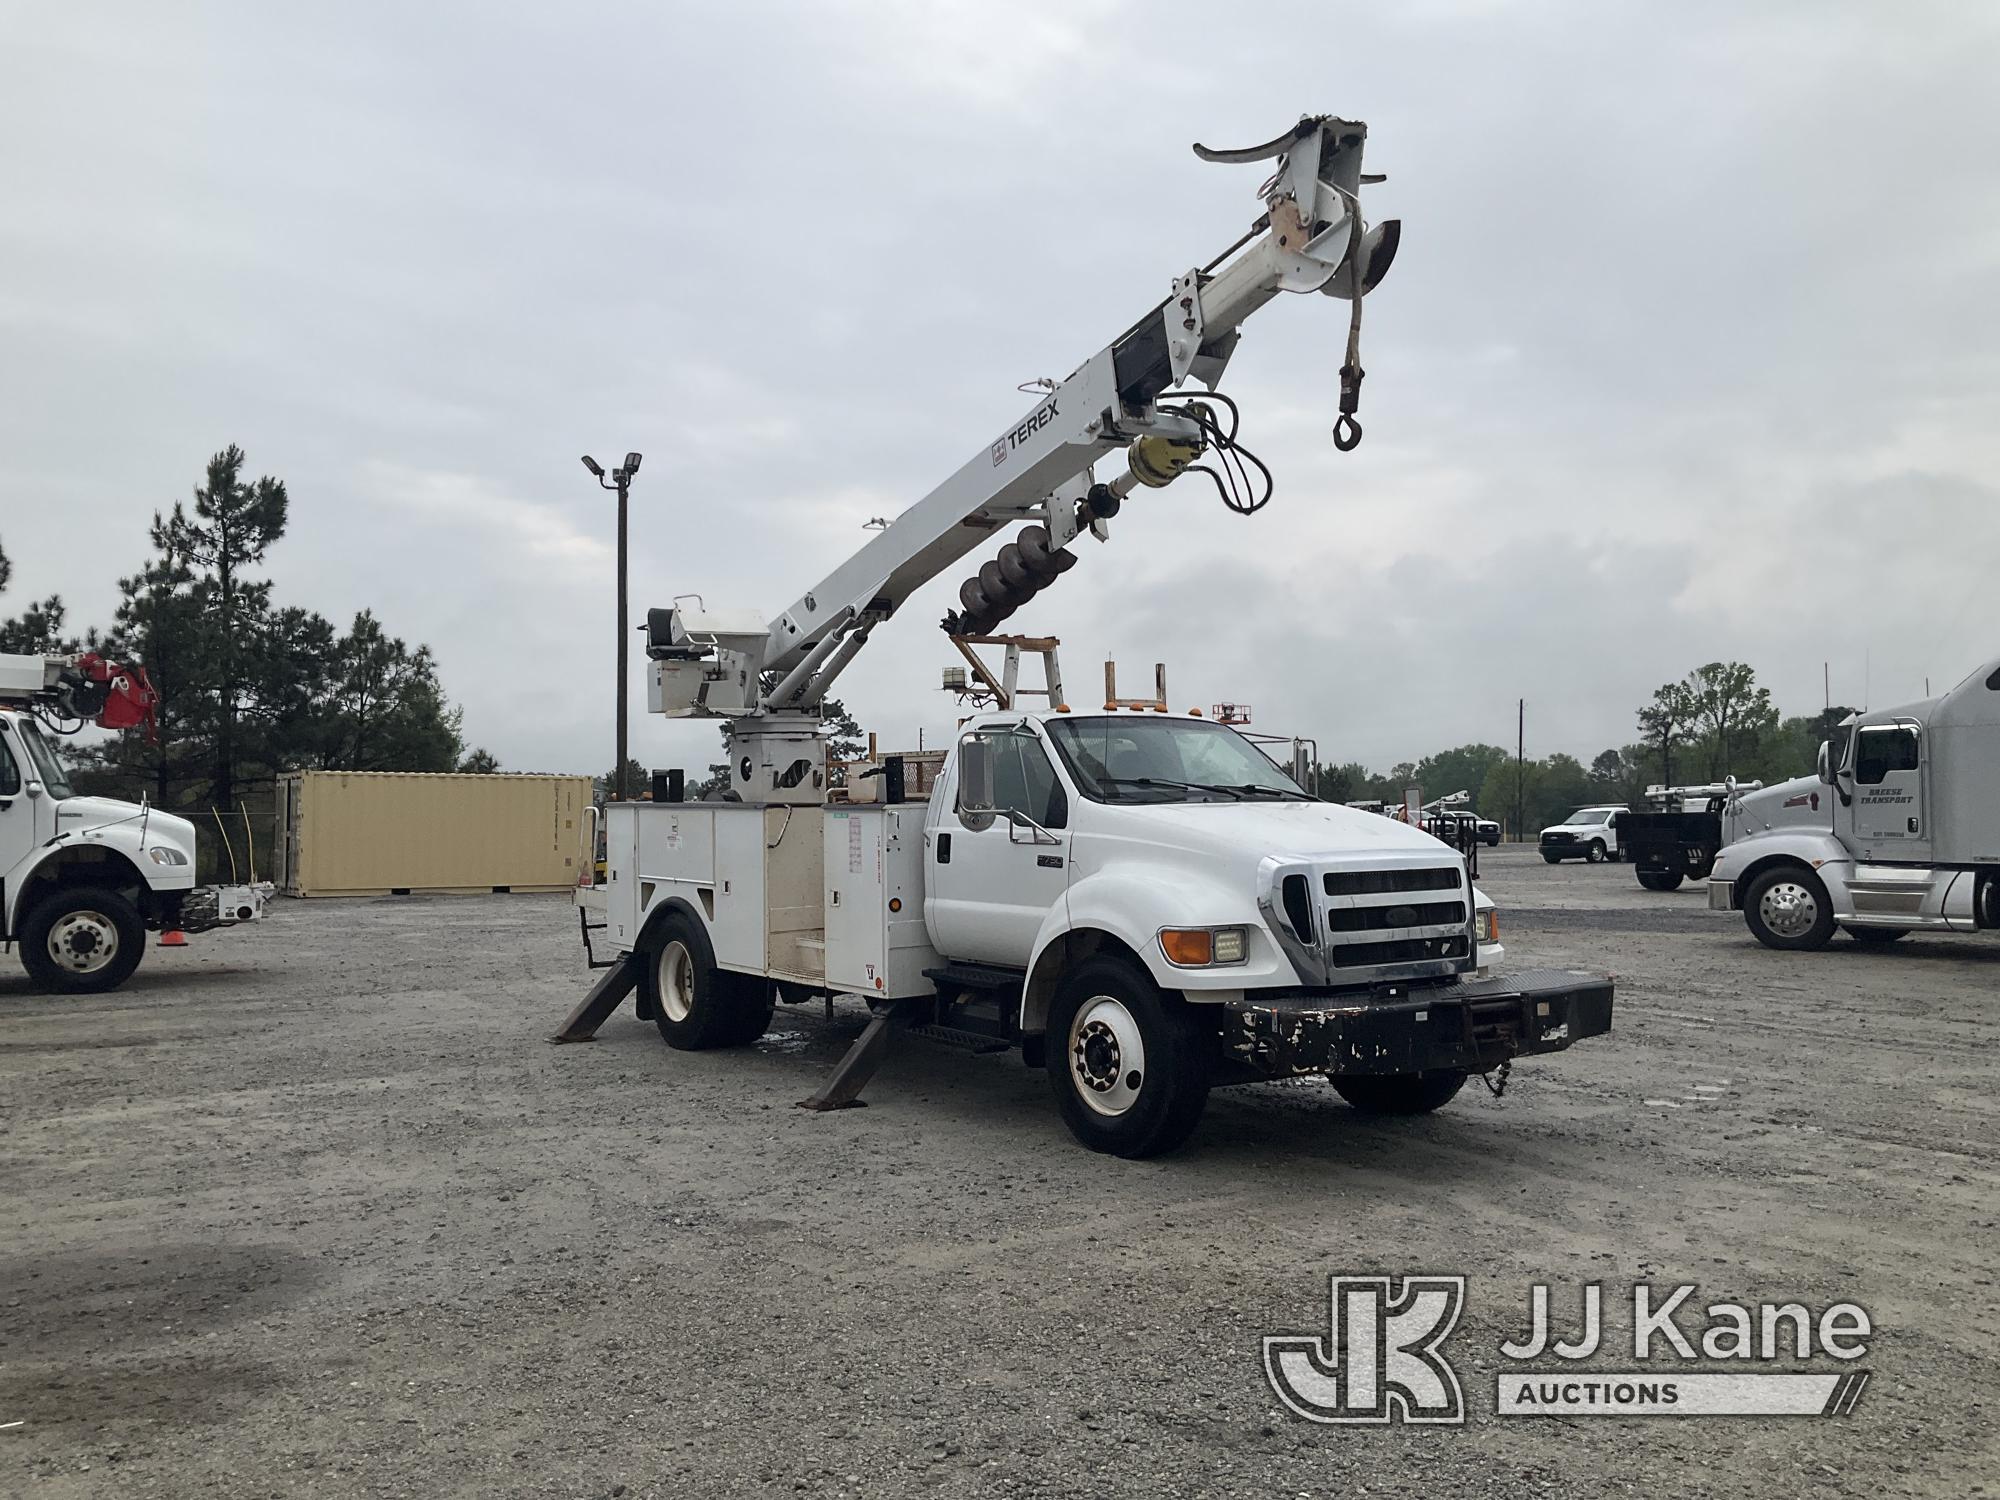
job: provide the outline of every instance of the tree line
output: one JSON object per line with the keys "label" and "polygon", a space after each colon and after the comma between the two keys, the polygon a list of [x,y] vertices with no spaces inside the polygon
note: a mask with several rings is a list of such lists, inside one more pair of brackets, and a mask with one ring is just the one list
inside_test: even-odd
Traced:
{"label": "tree line", "polygon": [[[0,622],[0,650],[27,653],[97,650],[111,660],[143,665],[160,697],[157,741],[136,730],[68,747],[80,789],[173,807],[232,807],[285,771],[300,769],[415,771],[497,770],[493,756],[463,744],[460,711],[447,700],[430,647],[393,636],[371,610],[360,610],[343,629],[316,612],[283,603],[262,567],[288,526],[289,496],[282,479],[246,476],[244,451],[233,444],[213,456],[190,500],[154,514],[148,531],[149,551],[135,572],[118,580],[119,601],[111,621],[72,635],[62,598],[53,595]],[[12,570],[0,551],[0,590]]]}
{"label": "tree line", "polygon": [[1472,743],[1400,764],[1380,775],[1358,762],[1321,766],[1316,792],[1326,800],[1402,802],[1405,787],[1420,786],[1427,800],[1463,790],[1470,795],[1470,809],[1517,831],[1533,831],[1559,820],[1576,807],[1594,803],[1642,804],[1647,786],[1717,783],[1729,776],[1768,784],[1811,772],[1819,745],[1853,709],[1838,705],[1810,715],[1781,717],[1767,688],[1757,685],[1753,668],[1740,662],[1711,662],[1660,688],[1635,711],[1636,741],[1603,750],[1587,765],[1565,753],[1517,762],[1514,753],[1496,744]]}

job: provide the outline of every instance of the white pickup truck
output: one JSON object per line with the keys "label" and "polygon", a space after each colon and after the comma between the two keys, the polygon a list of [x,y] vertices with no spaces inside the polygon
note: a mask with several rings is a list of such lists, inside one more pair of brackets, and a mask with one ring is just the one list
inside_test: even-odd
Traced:
{"label": "white pickup truck", "polygon": [[[88,722],[103,699],[91,700],[92,685],[72,664],[85,658],[0,655],[0,940],[18,947],[21,962],[37,988],[58,993],[91,993],[114,989],[130,976],[144,956],[147,929],[181,934],[257,920],[264,914],[268,883],[195,887],[196,831],[189,820],[139,804],[76,794],[41,718],[67,713],[73,723]],[[105,665],[105,677],[114,683],[124,669]]]}
{"label": "white pickup truck", "polygon": [[[617,969],[574,1014],[562,1040],[587,1035],[628,990],[674,1048],[744,1045],[764,1033],[777,1002],[840,994],[863,997],[882,1019],[978,1047],[1015,1047],[1047,1071],[1063,1119],[1086,1146],[1132,1157],[1169,1150],[1193,1130],[1211,1085],[1321,1073],[1357,1108],[1396,1115],[1437,1109],[1472,1075],[1609,1030],[1613,987],[1607,978],[1544,970],[1502,978],[1488,972],[1502,955],[1492,903],[1473,888],[1461,856],[1420,829],[1311,798],[1235,730],[1191,715],[990,712],[967,721],[926,801],[819,807],[714,803],[614,803],[605,808],[608,882],[581,898],[600,912]],[[838,1078],[815,1104],[851,1099]]]}

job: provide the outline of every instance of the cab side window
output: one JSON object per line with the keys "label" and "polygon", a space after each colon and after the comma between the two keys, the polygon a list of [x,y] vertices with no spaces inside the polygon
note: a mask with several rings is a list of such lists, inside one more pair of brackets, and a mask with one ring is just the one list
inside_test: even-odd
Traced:
{"label": "cab side window", "polygon": [[22,792],[22,779],[18,765],[14,758],[6,734],[0,734],[0,797],[14,797]]}
{"label": "cab side window", "polygon": [[988,732],[976,736],[993,749],[994,805],[998,810],[1018,812],[1045,829],[1064,828],[1067,821],[1067,797],[1040,742],[1027,733]]}
{"label": "cab side window", "polygon": [[1915,727],[1901,725],[1863,726],[1857,733],[1855,757],[1855,779],[1859,785],[1878,785],[1891,773],[1918,769],[1919,762],[1919,734]]}

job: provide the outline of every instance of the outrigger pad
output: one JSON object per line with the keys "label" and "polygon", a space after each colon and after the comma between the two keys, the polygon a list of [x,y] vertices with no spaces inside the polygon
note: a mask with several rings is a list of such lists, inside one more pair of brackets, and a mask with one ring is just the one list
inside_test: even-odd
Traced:
{"label": "outrigger pad", "polygon": [[877,1012],[819,1090],[797,1103],[797,1107],[818,1111],[825,1111],[866,1105],[857,1097],[885,1058],[894,1035],[909,1028],[930,1001],[914,997],[893,1001],[887,1009]]}
{"label": "outrigger pad", "polygon": [[548,1039],[553,1043],[582,1042],[592,1040],[600,1026],[614,1013],[627,994],[635,991],[640,975],[638,954],[629,954],[608,968],[581,1002],[573,1009],[556,1034]]}

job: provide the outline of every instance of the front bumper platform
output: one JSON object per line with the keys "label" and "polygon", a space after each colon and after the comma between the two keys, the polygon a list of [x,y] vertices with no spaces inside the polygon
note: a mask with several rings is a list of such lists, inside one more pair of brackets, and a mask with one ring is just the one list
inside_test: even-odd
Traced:
{"label": "front bumper platform", "polygon": [[1257,1076],[1402,1074],[1446,1070],[1483,1073],[1514,1057],[1561,1051],[1583,1038],[1605,1034],[1611,1029],[1614,985],[1610,978],[1562,970],[1536,969],[1484,980],[1463,980],[1428,986],[1398,984],[1357,992],[1291,990],[1252,992],[1225,1005],[1224,1054]]}

